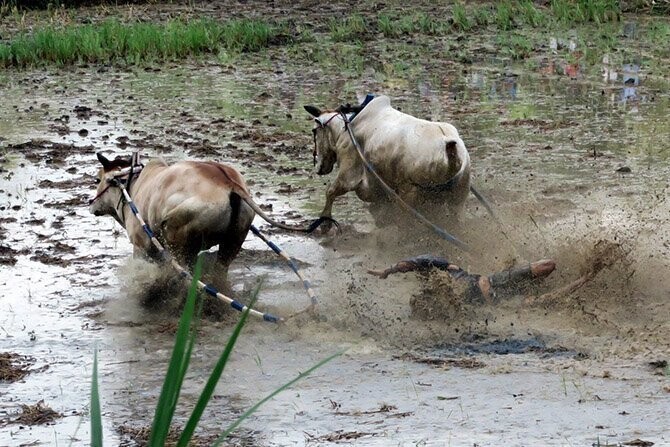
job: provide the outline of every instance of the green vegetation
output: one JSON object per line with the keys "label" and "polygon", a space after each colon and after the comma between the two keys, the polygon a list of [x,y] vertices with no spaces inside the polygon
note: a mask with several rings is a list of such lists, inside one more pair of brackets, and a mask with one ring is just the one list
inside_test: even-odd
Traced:
{"label": "green vegetation", "polygon": [[498,29],[506,31],[513,29],[515,27],[514,18],[516,14],[515,6],[511,2],[507,2],[503,1],[498,3],[496,7],[496,13],[495,22],[498,28]]}
{"label": "green vegetation", "polygon": [[[453,16],[453,23],[455,28],[462,31],[467,31],[471,29],[473,25],[471,20],[468,16],[465,6],[460,3],[454,5],[452,14]],[[474,19],[475,23],[477,23],[477,18]]]}
{"label": "green vegetation", "polygon": [[179,20],[172,20],[163,24],[143,23],[124,24],[116,20],[108,20],[96,25],[79,25],[60,29],[49,27],[40,28],[31,34],[21,34],[7,45],[0,45],[0,66],[14,66],[23,67],[53,63],[60,66],[79,62],[104,63],[119,61],[137,64],[146,61],[170,60],[203,53],[214,53],[225,51],[238,53],[256,51],[268,46],[272,40],[278,36],[278,29],[262,22],[244,20],[221,23],[213,20],[202,19],[188,22]]}
{"label": "green vegetation", "polygon": [[103,447],[102,421],[98,383],[98,374],[97,351],[97,346],[94,353],[94,358],[92,375],[91,394],[90,412],[91,420],[91,447]]}
{"label": "green vegetation", "polygon": [[[569,50],[585,56],[581,61],[596,65],[604,52],[614,52],[620,44],[622,10],[619,0],[552,0],[541,7],[532,0],[501,0],[497,2],[458,2],[443,14],[429,14],[419,9],[408,13],[388,8],[371,15],[353,10],[350,16],[330,19],[322,24],[307,24],[290,21],[283,23],[268,23],[256,20],[238,20],[223,22],[207,19],[179,20],[173,19],[163,23],[126,23],[112,19],[95,24],[36,27],[31,33],[25,29],[5,44],[0,43],[0,67],[20,67],[93,63],[145,64],[196,56],[204,53],[215,54],[222,63],[231,63],[242,53],[259,51],[271,45],[288,45],[288,53],[303,56],[308,61],[360,73],[370,62],[368,41],[380,33],[394,45],[399,43],[396,39],[420,39],[424,36],[437,36],[442,48],[454,48],[452,58],[465,63],[476,61],[479,56],[468,52],[467,47],[457,41],[471,33],[494,32],[496,41],[502,45],[502,54],[516,60],[527,58],[551,37],[565,35],[566,26],[571,28],[580,46]],[[639,36],[654,41],[665,41],[668,37],[668,24],[661,23],[650,27],[648,32]],[[667,46],[655,45],[649,51],[660,56],[667,55]],[[17,24],[23,19],[16,13]]]}
{"label": "green vegetation", "polygon": [[591,22],[600,23],[618,20],[621,13],[620,5],[618,0],[551,0],[551,10],[559,22],[567,23],[576,23]]}
{"label": "green vegetation", "polygon": [[332,40],[336,42],[348,42],[363,39],[369,30],[364,19],[361,15],[353,15],[343,20],[335,19],[331,19],[329,23],[329,28]]}
{"label": "green vegetation", "polygon": [[508,34],[504,34],[498,37],[497,42],[498,46],[500,47],[503,54],[515,60],[519,60],[524,59],[531,55],[533,48],[531,41],[524,35],[513,33]]}
{"label": "green vegetation", "polygon": [[[179,323],[171,358],[155,411],[148,446],[159,447],[165,446],[171,431],[172,422],[185,376],[189,365],[197,334],[197,326],[202,307],[202,300],[198,297],[197,282],[202,272],[202,257],[199,257],[194,270],[193,278]],[[260,284],[256,289],[249,305],[237,323],[222,353],[214,367],[193,410],[180,435],[176,447],[185,447],[189,445],[205,409],[212,397],[216,386],[220,379],[234,347],[248,318],[250,308],[255,301],[260,289]],[[237,427],[263,404],[328,362],[339,356],[343,353],[338,352],[326,358],[269,394],[244,413],[225,430],[213,445],[220,445]],[[91,393],[91,445],[98,447],[103,446],[102,426],[98,386],[97,349],[94,358]]]}

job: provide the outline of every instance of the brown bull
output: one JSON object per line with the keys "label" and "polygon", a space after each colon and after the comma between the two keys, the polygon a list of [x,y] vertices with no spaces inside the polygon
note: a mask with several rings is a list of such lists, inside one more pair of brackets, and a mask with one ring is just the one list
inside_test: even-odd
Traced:
{"label": "brown bull", "polygon": [[[311,231],[311,227],[306,229],[291,227],[270,219],[252,199],[242,176],[234,167],[214,162],[183,161],[170,165],[161,160],[153,160],[141,169],[128,186],[129,192],[140,213],[157,238],[179,262],[192,266],[199,252],[219,244],[217,259],[224,273],[239,252],[256,213],[274,226],[295,231]],[[155,259],[159,259],[159,253],[122,196],[122,190],[114,185],[116,180],[128,182],[127,174],[123,175],[122,170],[131,166],[130,158],[118,157],[111,161],[99,152],[97,156],[103,167],[98,172],[99,185],[96,197],[91,201],[90,212],[96,215],[111,215],[126,229],[136,255],[145,255]]]}

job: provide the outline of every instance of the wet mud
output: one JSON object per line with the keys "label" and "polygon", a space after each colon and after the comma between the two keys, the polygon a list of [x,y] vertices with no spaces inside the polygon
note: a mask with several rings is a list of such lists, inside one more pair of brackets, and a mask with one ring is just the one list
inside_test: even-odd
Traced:
{"label": "wet mud", "polygon": [[[333,210],[342,231],[305,237],[270,229],[260,219],[255,222],[300,265],[318,293],[318,316],[301,315],[281,325],[250,321],[204,417],[194,445],[209,445],[215,435],[262,397],[328,355],[346,347],[345,354],[269,402],[237,431],[230,445],[261,446],[308,445],[614,445],[637,442],[667,445],[669,291],[668,258],[670,204],[667,199],[670,82],[640,67],[633,85],[610,73],[627,69],[607,61],[608,76],[565,64],[549,46],[539,51],[537,67],[491,57],[464,64],[436,57],[416,72],[391,76],[376,69],[332,72],[276,48],[227,64],[211,57],[147,69],[110,66],[10,71],[0,74],[4,113],[0,120],[0,353],[3,376],[0,394],[0,444],[87,445],[90,380],[94,345],[98,348],[105,441],[112,445],[144,445],[169,356],[185,285],[169,281],[163,268],[134,258],[124,230],[112,220],[89,215],[87,205],[95,192],[96,151],[123,155],[139,147],[143,157],[216,160],[236,165],[248,181],[253,197],[269,214],[292,224],[304,224],[320,213],[329,179],[313,174],[311,120],[302,109],[303,104],[337,106],[368,92],[385,93],[406,112],[455,124],[471,153],[475,185],[494,203],[504,228],[491,219],[473,197],[456,232],[474,248],[470,255],[436,239],[408,217],[404,227],[376,228],[366,206],[350,194],[337,201]],[[457,284],[444,272],[400,273],[382,281],[366,273],[423,253],[447,257],[471,273],[486,274],[550,256],[557,269],[540,284],[498,302],[473,303],[463,300]],[[258,308],[284,316],[301,310],[310,302],[297,278],[263,243],[250,235],[230,271],[235,296],[245,302],[262,279]],[[204,319],[175,422],[183,425],[239,314],[229,309],[222,319]],[[317,12],[308,8],[318,31],[340,7],[329,3]],[[279,14],[275,9],[245,6],[236,13]],[[23,413],[34,415],[35,425],[14,422]],[[365,42],[371,54],[380,55],[382,43]]]}

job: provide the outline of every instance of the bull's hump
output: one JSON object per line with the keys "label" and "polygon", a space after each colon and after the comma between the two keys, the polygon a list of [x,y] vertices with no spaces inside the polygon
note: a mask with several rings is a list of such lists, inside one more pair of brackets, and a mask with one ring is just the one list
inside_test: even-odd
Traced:
{"label": "bull's hump", "polygon": [[377,115],[386,109],[391,109],[391,102],[389,97],[384,95],[375,97],[357,116],[356,119],[359,120],[368,119],[365,117],[373,117]]}

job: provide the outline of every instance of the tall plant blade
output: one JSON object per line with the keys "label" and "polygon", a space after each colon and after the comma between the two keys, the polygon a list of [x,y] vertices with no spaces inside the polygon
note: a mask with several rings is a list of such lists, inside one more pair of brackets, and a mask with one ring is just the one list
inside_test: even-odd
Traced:
{"label": "tall plant blade", "polygon": [[269,400],[288,388],[298,381],[309,375],[314,371],[329,362],[343,354],[347,350],[345,349],[334,354],[319,362],[307,370],[298,375],[297,377],[278,388],[253,406],[244,413],[231,425],[225,431],[216,441],[213,445],[215,447],[220,445],[241,423],[256,411],[260,407]]}
{"label": "tall plant blade", "polygon": [[186,447],[190,441],[204,411],[210,399],[226,365],[236,342],[246,321],[250,311],[257,299],[262,283],[256,287],[249,304],[236,325],[233,332],[229,338],[227,343],[210,376],[180,437],[177,447]]}
{"label": "tall plant blade", "polygon": [[171,358],[156,409],[153,421],[149,445],[153,447],[163,447],[168,436],[170,427],[183,382],[190,359],[190,355],[195,341],[195,331],[191,330],[197,295],[197,282],[201,276],[202,264],[202,257],[198,257],[194,271],[192,283],[189,289],[187,300],[179,324]]}
{"label": "tall plant blade", "polygon": [[97,349],[97,345],[94,350],[94,357],[92,377],[91,390],[90,415],[91,419],[91,447],[103,447],[102,421],[98,383],[98,372]]}

